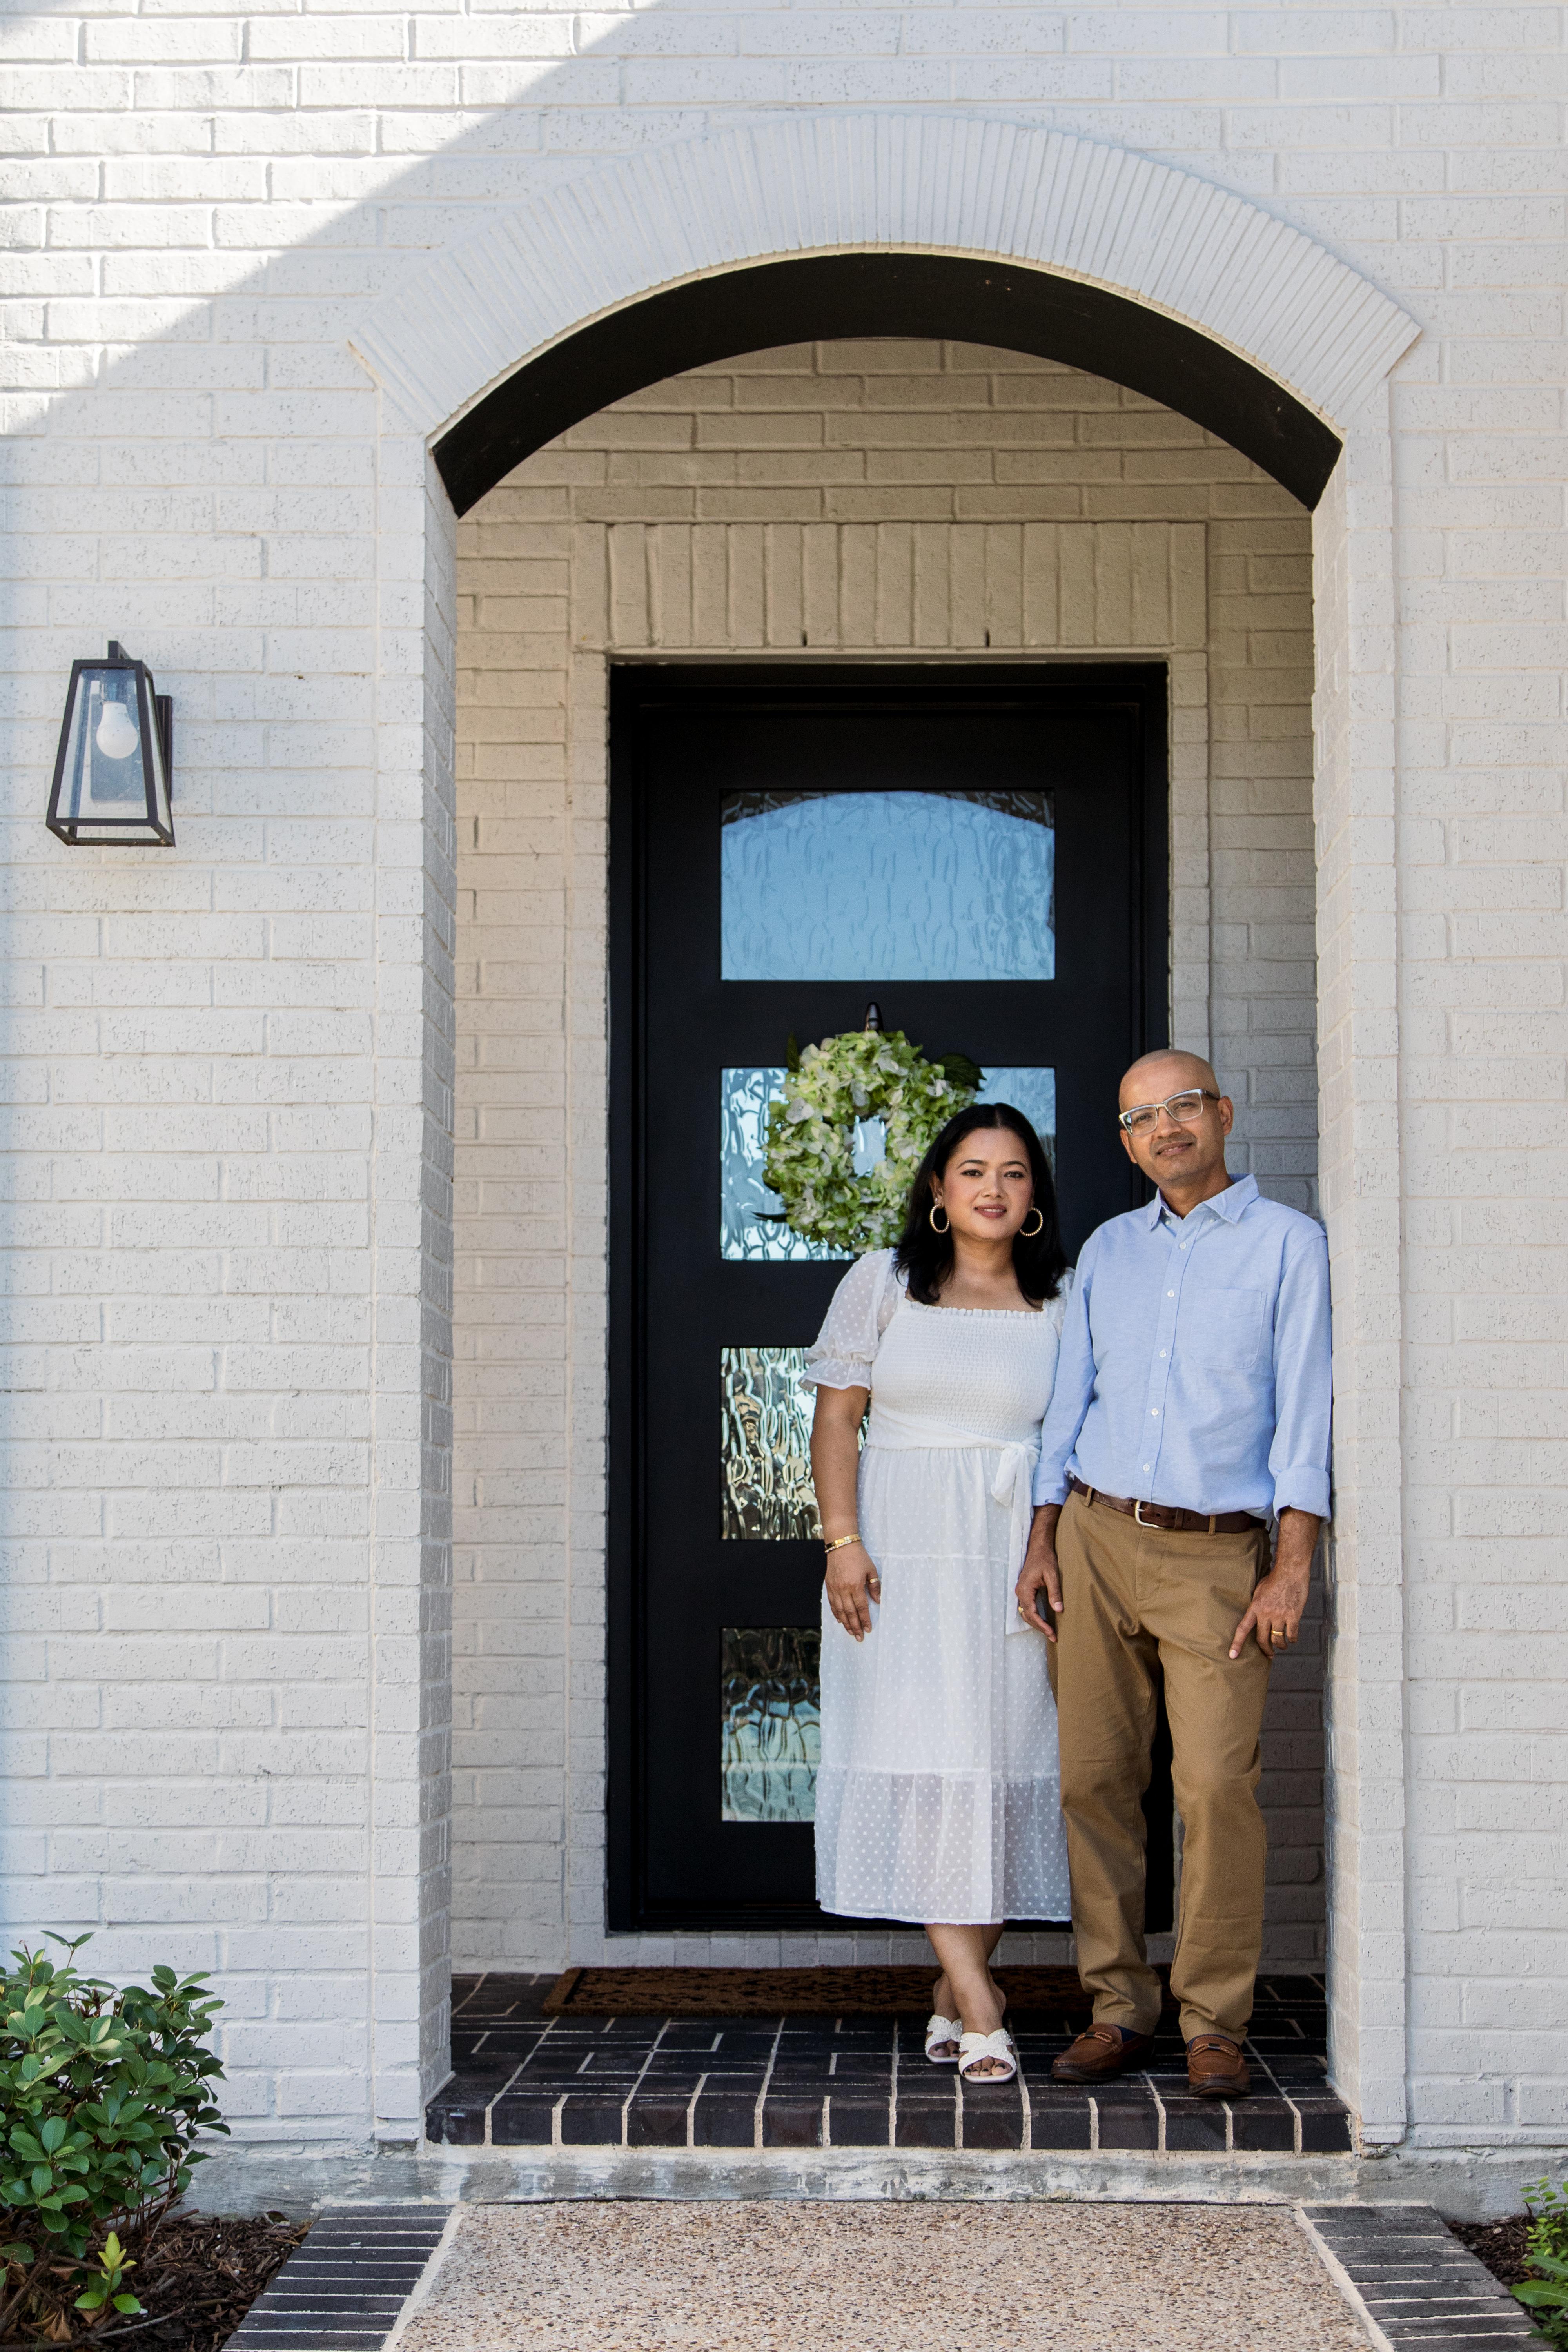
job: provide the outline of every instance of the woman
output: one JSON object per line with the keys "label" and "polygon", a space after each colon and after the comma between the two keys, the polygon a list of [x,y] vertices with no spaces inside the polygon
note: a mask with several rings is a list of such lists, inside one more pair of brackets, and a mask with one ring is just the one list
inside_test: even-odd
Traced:
{"label": "woman", "polygon": [[[1011,2080],[1017,2060],[989,1963],[1006,1916],[1065,1917],[1068,1895],[1056,1734],[1044,1640],[1018,1613],[1012,1588],[1026,1549],[1040,1425],[1050,1398],[1068,1282],[1048,1163],[1028,1119],[1009,1106],[990,1103],[963,1111],[937,1136],[916,1177],[899,1247],[862,1257],[840,1282],[804,1377],[816,1391],[811,1458],[826,1550],[816,1833],[819,1902],[833,1914],[922,1923],[940,1964],[925,2054],[973,2080]],[[863,1453],[858,1441],[868,1402],[871,1416]]]}

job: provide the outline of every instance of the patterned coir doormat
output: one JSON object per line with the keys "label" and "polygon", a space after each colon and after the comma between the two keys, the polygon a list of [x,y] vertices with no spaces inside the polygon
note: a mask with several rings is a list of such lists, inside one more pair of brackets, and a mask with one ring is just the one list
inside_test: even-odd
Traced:
{"label": "patterned coir doormat", "polygon": [[[691,1968],[576,1968],[563,1972],[544,2000],[546,2012],[604,2016],[924,2015],[929,2009],[935,1968],[881,1966],[759,1969]],[[1011,2011],[1086,2016],[1089,2006],[1074,1969],[1061,1967],[1004,1967],[995,1971]]]}

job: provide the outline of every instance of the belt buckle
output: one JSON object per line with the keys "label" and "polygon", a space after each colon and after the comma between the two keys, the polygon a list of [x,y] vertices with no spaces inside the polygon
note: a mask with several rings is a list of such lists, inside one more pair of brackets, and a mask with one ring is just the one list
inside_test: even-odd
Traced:
{"label": "belt buckle", "polygon": [[[1136,1525],[1161,1532],[1158,1523],[1153,1521],[1144,1521],[1142,1517],[1142,1498],[1135,1498],[1134,1503],[1133,1516]],[[1160,1507],[1150,1506],[1152,1508]]]}

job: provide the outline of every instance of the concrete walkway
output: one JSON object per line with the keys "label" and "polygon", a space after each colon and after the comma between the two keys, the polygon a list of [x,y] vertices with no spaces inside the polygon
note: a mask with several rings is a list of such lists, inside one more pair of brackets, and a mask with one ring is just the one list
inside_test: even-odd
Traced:
{"label": "concrete walkway", "polygon": [[1252,2206],[751,2203],[566,2204],[464,2208],[426,2299],[403,2325],[395,2352],[1368,2352],[1370,2339],[1292,2213]]}

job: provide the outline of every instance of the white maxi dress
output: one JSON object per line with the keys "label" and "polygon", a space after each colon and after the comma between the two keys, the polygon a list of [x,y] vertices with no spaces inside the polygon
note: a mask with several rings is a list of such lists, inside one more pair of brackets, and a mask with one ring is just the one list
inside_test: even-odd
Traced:
{"label": "white maxi dress", "polygon": [[1040,1313],[927,1307],[909,1298],[889,1249],[860,1258],[840,1282],[803,1377],[809,1387],[868,1387],[871,1405],[858,1483],[858,1528],[882,1582],[871,1632],[858,1644],[822,1603],[821,1759],[816,1781],[817,1899],[832,1914],[912,1922],[992,1925],[1006,1919],[1067,1919],[1070,1911],[1055,1713],[1044,1637],[1018,1617],[1013,1587],[1026,1545],[1040,1428],[1052,1391],[1068,1287]]}

